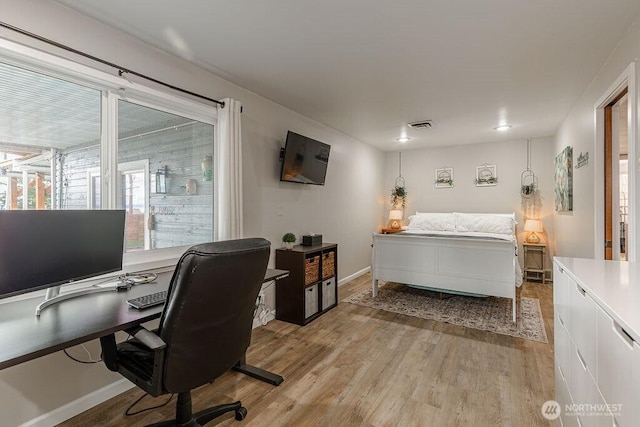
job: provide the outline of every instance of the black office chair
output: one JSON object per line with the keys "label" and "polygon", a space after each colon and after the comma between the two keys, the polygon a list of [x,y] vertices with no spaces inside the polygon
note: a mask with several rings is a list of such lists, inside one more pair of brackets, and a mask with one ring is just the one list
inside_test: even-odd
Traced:
{"label": "black office chair", "polygon": [[209,243],[193,246],[184,253],[177,264],[169,287],[166,304],[157,330],[153,332],[139,327],[128,332],[135,338],[116,345],[114,335],[101,338],[104,362],[110,370],[118,372],[154,397],[164,394],[177,393],[176,419],[159,423],[154,426],[200,426],[227,412],[235,411],[235,418],[241,421],[247,414],[240,401],[213,407],[192,415],[191,390],[214,380],[233,367],[244,355],[249,345],[256,300],[265,274],[270,253],[270,241],[258,238]]}

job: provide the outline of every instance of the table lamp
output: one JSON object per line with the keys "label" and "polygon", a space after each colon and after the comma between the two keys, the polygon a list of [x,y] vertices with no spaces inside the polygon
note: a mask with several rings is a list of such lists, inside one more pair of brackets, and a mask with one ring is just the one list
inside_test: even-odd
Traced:
{"label": "table lamp", "polygon": [[389,215],[389,221],[388,228],[397,229],[401,228],[401,222],[403,215],[403,211],[401,210],[390,210]]}
{"label": "table lamp", "polygon": [[541,221],[537,219],[527,219],[524,227],[524,231],[530,232],[530,235],[526,238],[527,243],[539,243],[540,239],[536,232],[539,233],[543,232],[543,227]]}

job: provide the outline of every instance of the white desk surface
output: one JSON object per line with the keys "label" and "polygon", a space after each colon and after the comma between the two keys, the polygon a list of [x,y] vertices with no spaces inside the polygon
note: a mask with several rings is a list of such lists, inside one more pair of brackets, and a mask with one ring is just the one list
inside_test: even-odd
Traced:
{"label": "white desk surface", "polygon": [[636,342],[640,343],[640,263],[632,262],[611,261],[577,258],[555,257],[554,261],[564,268],[566,273],[582,286],[590,297],[608,314],[622,326],[625,330]]}

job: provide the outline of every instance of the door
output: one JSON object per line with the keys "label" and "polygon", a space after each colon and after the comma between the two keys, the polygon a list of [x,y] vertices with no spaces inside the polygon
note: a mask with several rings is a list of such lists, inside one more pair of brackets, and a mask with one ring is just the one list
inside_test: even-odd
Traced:
{"label": "door", "polygon": [[605,259],[610,260],[627,260],[629,240],[628,227],[628,203],[629,197],[628,184],[628,90],[625,86],[604,109],[604,180],[604,203]]}
{"label": "door", "polygon": [[[149,163],[147,159],[137,161],[118,163],[119,183],[117,190],[118,203],[116,209],[124,209],[126,213],[125,240],[125,252],[137,251],[151,249],[150,231],[148,227],[150,210],[149,201]],[[100,173],[99,168],[93,168],[87,171],[88,195],[88,209],[101,209],[100,196]]]}

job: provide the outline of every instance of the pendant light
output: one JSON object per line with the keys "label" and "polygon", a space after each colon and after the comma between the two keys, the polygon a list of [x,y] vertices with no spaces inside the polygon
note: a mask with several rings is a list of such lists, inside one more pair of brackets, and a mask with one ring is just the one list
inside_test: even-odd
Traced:
{"label": "pendant light", "polygon": [[527,138],[527,163],[526,170],[522,172],[521,177],[521,196],[524,198],[530,198],[534,196],[534,194],[538,187],[538,181],[535,173],[531,170],[530,163],[531,148],[530,147],[530,138]]}
{"label": "pendant light", "polygon": [[394,209],[399,205],[401,205],[403,210],[406,206],[406,198],[407,194],[405,186],[405,180],[402,176],[402,167],[401,152],[399,152],[399,176],[396,178],[394,187],[391,193],[391,201],[392,209]]}
{"label": "pendant light", "polygon": [[541,203],[541,198],[538,186],[538,180],[535,174],[531,168],[531,139],[527,137],[527,165],[526,170],[521,173],[521,185],[520,189],[521,201],[521,205],[523,212],[525,218],[534,219],[539,219]]}

